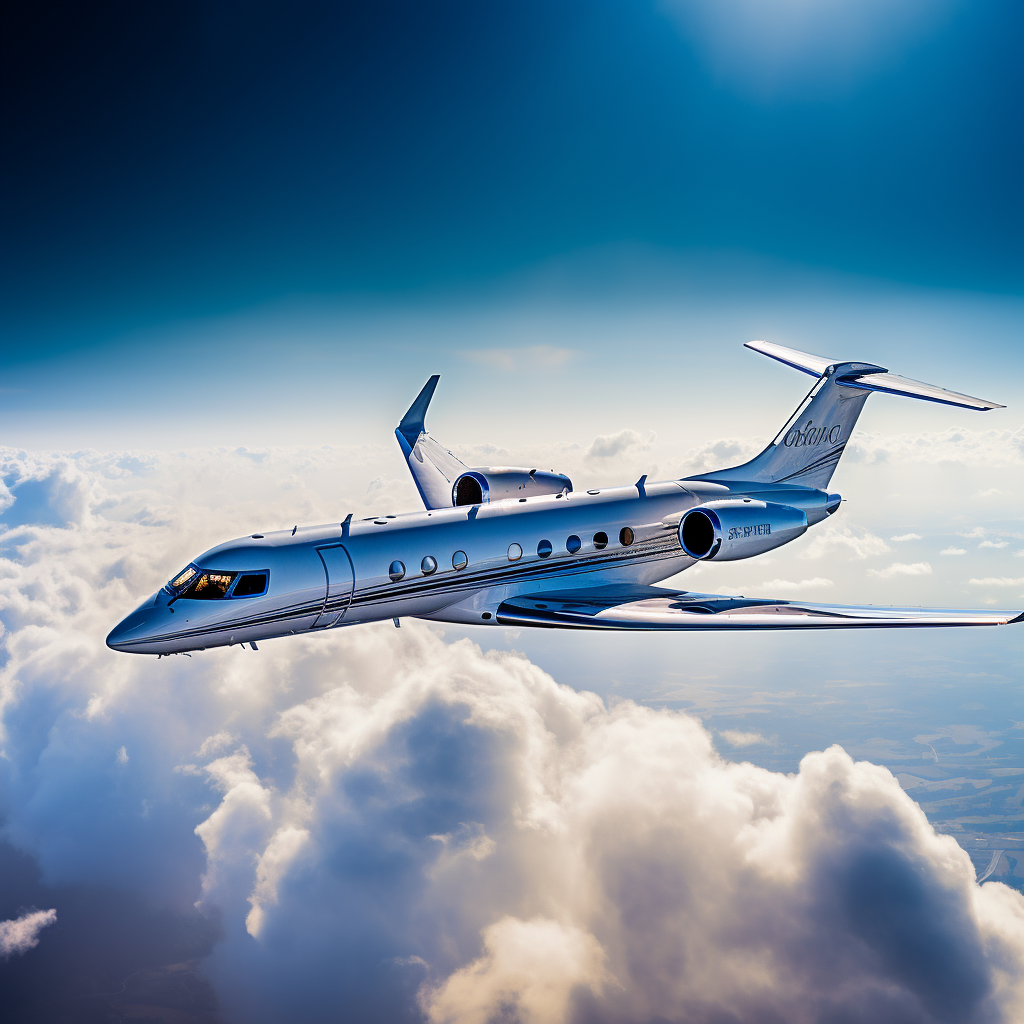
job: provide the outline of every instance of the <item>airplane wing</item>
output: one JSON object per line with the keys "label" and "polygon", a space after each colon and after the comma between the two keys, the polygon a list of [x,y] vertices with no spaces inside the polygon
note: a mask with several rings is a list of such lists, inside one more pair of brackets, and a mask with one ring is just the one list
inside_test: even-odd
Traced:
{"label": "airplane wing", "polygon": [[1000,625],[1024,621],[1024,613],[1012,611],[933,609],[927,608],[816,604],[799,601],[748,598],[677,591],[651,586],[611,586],[518,596],[500,604],[495,618],[500,625],[620,630],[750,630],[761,629],[918,627]]}

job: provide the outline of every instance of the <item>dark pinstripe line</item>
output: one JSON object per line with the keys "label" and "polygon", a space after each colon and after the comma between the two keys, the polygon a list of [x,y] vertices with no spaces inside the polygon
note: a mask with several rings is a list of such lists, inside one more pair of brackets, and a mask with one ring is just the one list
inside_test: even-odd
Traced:
{"label": "dark pinstripe line", "polygon": [[479,571],[471,576],[461,575],[424,578],[398,591],[386,584],[351,594],[351,601],[344,600],[350,595],[337,595],[325,603],[320,601],[293,606],[243,620],[236,620],[223,624],[213,623],[137,641],[139,644],[158,643],[217,633],[227,633],[335,611],[361,609],[377,603],[394,603],[418,596],[456,594],[519,581],[537,580],[590,571],[620,563],[640,561],[657,561],[685,555],[682,551],[674,549],[665,550],[675,539],[674,532],[667,537],[653,540],[597,558],[574,559],[571,563],[563,560],[542,568],[535,563],[515,564]]}
{"label": "dark pinstripe line", "polygon": [[840,447],[786,476],[778,479],[773,483],[781,483],[827,467],[827,466],[838,462],[845,448],[845,443]]}

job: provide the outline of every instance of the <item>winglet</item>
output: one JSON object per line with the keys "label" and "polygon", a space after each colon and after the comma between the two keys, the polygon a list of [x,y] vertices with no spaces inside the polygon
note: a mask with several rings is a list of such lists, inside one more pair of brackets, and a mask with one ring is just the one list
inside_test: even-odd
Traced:
{"label": "winglet", "polygon": [[407,442],[410,449],[415,446],[416,440],[425,429],[425,415],[441,375],[435,375],[430,377],[402,419],[397,430]]}
{"label": "winglet", "polygon": [[455,481],[467,468],[462,462],[427,433],[425,426],[425,416],[440,377],[435,374],[429,378],[395,430],[395,434],[426,509],[449,508],[453,503],[452,489]]}

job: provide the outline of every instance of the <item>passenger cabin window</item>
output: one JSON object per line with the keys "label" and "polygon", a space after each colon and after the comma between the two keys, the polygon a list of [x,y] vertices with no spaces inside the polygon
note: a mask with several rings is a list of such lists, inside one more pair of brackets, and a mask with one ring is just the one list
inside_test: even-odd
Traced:
{"label": "passenger cabin window", "polygon": [[397,582],[404,578],[406,571],[404,563],[399,560],[395,560],[390,564],[389,571],[389,576],[392,582]]}
{"label": "passenger cabin window", "polygon": [[452,565],[455,570],[460,570],[465,568],[468,564],[468,555],[463,551],[459,550],[454,553],[452,557]]}
{"label": "passenger cabin window", "polygon": [[608,543],[608,537],[606,533],[602,532],[599,532],[594,534],[593,542],[594,548],[600,550],[605,548]]}
{"label": "passenger cabin window", "polygon": [[232,598],[250,597],[261,595],[266,592],[268,575],[265,571],[260,573],[250,573],[241,575],[231,593]]}
{"label": "passenger cabin window", "polygon": [[517,543],[513,543],[509,545],[508,552],[508,561],[517,561],[522,557],[523,551],[521,546]]}
{"label": "passenger cabin window", "polygon": [[620,530],[619,541],[622,546],[629,546],[633,544],[634,540],[634,533],[632,529],[628,527],[625,527]]}
{"label": "passenger cabin window", "polygon": [[422,575],[432,575],[437,569],[437,561],[431,556],[426,556],[422,559],[421,566]]}
{"label": "passenger cabin window", "polygon": [[204,572],[188,588],[181,596],[184,599],[211,600],[220,599],[225,596],[236,574],[232,573],[224,573]]}
{"label": "passenger cabin window", "polygon": [[566,541],[566,547],[568,552],[574,554],[580,551],[582,544],[580,537],[571,534]]}
{"label": "passenger cabin window", "polygon": [[537,548],[537,553],[540,558],[546,558],[550,556],[552,552],[552,543],[546,539],[539,542]]}

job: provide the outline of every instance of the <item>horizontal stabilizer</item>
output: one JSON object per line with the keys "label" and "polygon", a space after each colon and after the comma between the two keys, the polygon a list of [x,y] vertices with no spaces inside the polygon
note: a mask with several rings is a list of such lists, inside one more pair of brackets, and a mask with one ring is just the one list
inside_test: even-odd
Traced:
{"label": "horizontal stabilizer", "polygon": [[825,374],[829,367],[840,361],[807,353],[763,340],[755,340],[744,343],[746,347],[784,363],[789,366],[814,376],[819,377]]}
{"label": "horizontal stabilizer", "polygon": [[873,391],[915,398],[958,407],[984,411],[1006,407],[998,404],[952,391],[887,372],[872,372],[867,374],[857,375],[844,374],[836,378],[836,383],[844,387],[868,391]]}
{"label": "horizontal stabilizer", "polygon": [[813,376],[823,377],[833,367],[838,371],[835,380],[836,384],[854,389],[892,394],[982,411],[1005,407],[998,404],[890,373],[886,368],[874,364],[845,362],[807,353],[763,340],[746,342],[744,346]]}
{"label": "horizontal stabilizer", "polygon": [[500,625],[616,630],[732,630],[929,627],[999,625],[1022,621],[1024,614],[1013,611],[969,610],[818,604],[784,600],[762,599],[673,591],[651,586],[613,586],[519,596],[506,601],[498,607],[496,619]]}

